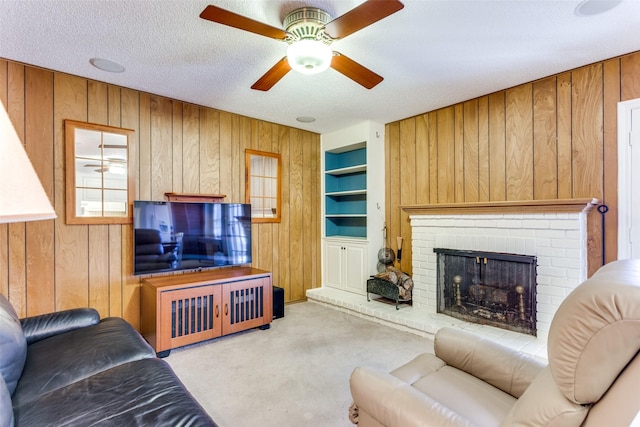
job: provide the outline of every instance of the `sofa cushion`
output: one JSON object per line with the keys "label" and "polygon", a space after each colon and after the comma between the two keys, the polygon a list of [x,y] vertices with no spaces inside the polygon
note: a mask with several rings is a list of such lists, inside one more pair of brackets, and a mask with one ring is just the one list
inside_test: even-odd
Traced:
{"label": "sofa cushion", "polygon": [[0,295],[0,371],[10,395],[13,395],[18,381],[22,373],[25,362],[27,350],[26,340],[21,327],[19,319],[15,311],[9,302],[4,296]]}
{"label": "sofa cushion", "polygon": [[602,267],[591,277],[568,295],[558,309],[553,319],[548,339],[548,354],[551,373],[565,397],[575,403],[586,404],[597,402],[612,384],[620,373],[640,349],[640,259],[615,261]]}
{"label": "sofa cushion", "polygon": [[49,426],[54,419],[56,426],[93,425],[122,427],[127,426],[212,426],[216,425],[184,387],[166,362],[159,359],[145,359],[121,365],[45,394],[31,404],[15,407],[16,425],[35,426]]}
{"label": "sofa cushion", "polygon": [[11,397],[4,381],[2,375],[0,375],[0,426],[12,427],[14,424],[14,417],[12,405]]}
{"label": "sofa cushion", "polygon": [[38,341],[28,346],[27,358],[23,374],[13,396],[14,405],[20,405],[33,400],[44,394],[124,363],[145,358],[155,357],[155,352],[142,337],[125,320],[118,318],[106,318],[96,325],[78,329]]}

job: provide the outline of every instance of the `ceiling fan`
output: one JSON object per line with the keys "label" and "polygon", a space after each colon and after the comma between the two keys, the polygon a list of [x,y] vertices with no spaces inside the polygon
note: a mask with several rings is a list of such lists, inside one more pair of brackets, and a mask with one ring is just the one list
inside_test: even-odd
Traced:
{"label": "ceiling fan", "polygon": [[285,17],[283,30],[212,5],[207,6],[200,15],[200,18],[289,43],[287,54],[250,87],[255,90],[268,91],[292,69],[307,74],[313,74],[323,71],[329,67],[334,69],[368,89],[373,88],[383,80],[381,76],[342,54],[331,50],[329,46],[336,40],[343,38],[401,10],[404,6],[399,0],[368,0],[334,20],[327,12],[317,8],[307,7],[295,9]]}

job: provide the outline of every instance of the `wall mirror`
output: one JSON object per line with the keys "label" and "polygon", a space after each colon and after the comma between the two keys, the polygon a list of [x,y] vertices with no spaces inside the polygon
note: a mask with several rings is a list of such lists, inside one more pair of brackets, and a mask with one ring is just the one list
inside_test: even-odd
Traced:
{"label": "wall mirror", "polygon": [[281,158],[280,154],[258,151],[246,149],[246,174],[245,179],[246,187],[245,191],[246,203],[250,203],[252,208],[252,222],[280,222],[281,214],[280,208],[281,204],[280,196],[281,192],[281,169],[280,162]]}
{"label": "wall mirror", "polygon": [[132,212],[135,172],[132,167],[131,148],[134,134],[133,130],[69,120],[65,120],[66,170],[66,224],[124,224],[132,222]]}

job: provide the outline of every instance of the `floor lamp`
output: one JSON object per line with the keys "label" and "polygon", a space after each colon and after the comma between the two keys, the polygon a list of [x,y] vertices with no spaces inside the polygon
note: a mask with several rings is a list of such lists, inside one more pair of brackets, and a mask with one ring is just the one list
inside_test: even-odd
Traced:
{"label": "floor lamp", "polygon": [[56,214],[40,181],[9,118],[4,104],[0,102],[1,107],[0,112],[0,224],[5,223],[43,220],[56,218]]}

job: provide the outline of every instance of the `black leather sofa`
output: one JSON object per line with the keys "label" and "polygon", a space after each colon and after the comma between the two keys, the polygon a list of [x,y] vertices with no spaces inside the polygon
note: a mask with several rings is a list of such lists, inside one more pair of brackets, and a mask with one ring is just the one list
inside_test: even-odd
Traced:
{"label": "black leather sofa", "polygon": [[137,331],[123,319],[117,318],[100,319],[97,311],[90,309],[74,309],[19,320],[11,304],[0,294],[0,399],[0,426],[143,426],[217,426],[185,388],[166,362],[156,358],[153,350]]}

